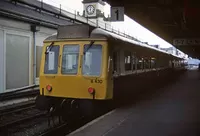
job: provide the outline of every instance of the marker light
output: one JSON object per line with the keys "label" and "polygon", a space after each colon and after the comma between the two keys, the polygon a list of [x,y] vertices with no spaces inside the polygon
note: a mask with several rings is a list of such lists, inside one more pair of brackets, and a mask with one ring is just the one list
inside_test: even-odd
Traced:
{"label": "marker light", "polygon": [[90,94],[94,94],[95,91],[94,88],[90,87],[89,86],[88,91]]}
{"label": "marker light", "polygon": [[49,85],[46,86],[47,91],[51,92],[52,91],[52,87]]}

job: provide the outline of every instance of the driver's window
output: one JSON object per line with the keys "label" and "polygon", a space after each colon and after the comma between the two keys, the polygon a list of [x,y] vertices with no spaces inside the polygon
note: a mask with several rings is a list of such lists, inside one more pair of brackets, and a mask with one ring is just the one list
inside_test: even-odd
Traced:
{"label": "driver's window", "polygon": [[83,75],[94,76],[100,76],[101,72],[102,62],[102,45],[94,45],[90,46],[88,45],[84,45],[84,53],[82,67],[82,73]]}
{"label": "driver's window", "polygon": [[64,74],[77,74],[78,68],[79,51],[79,45],[64,45],[63,50],[62,60],[62,64],[61,73]]}

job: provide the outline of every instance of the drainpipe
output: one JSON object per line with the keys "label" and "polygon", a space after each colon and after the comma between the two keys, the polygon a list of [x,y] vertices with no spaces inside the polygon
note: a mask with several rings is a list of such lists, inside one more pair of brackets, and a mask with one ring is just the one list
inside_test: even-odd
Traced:
{"label": "drainpipe", "polygon": [[39,31],[39,27],[35,25],[31,25],[31,30],[33,33],[33,84],[36,84],[36,56],[37,58],[36,53],[36,32]]}

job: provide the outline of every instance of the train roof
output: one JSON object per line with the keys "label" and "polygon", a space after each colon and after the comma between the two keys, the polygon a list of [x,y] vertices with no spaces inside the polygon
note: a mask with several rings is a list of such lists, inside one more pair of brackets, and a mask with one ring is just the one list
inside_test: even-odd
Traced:
{"label": "train roof", "polygon": [[162,54],[168,55],[174,57],[172,58],[180,59],[184,59],[178,56],[167,52],[162,50],[148,45],[139,41],[138,41],[124,37],[115,33],[100,28],[96,28],[84,25],[70,25],[68,26],[62,26],[58,28],[58,32],[55,34],[47,38],[44,42],[50,41],[54,41],[72,39],[86,39],[90,38],[99,39],[104,39],[119,40],[123,42],[131,44],[131,45],[139,47],[144,48],[158,52]]}
{"label": "train roof", "polygon": [[153,47],[141,42],[127,38],[120,35],[116,34],[112,32],[107,31],[100,28],[97,28],[92,31],[92,35],[101,35],[106,37],[110,39],[111,38],[123,41],[124,42],[126,42],[132,44],[136,46],[145,48],[159,52],[165,54],[170,55],[176,58],[182,59],[182,58],[176,55],[172,54],[169,53],[160,49]]}

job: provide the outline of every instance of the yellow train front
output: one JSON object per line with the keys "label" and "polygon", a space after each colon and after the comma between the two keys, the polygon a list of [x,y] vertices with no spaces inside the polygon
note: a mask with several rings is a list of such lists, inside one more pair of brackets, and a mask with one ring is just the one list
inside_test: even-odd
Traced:
{"label": "yellow train front", "polygon": [[112,70],[109,68],[108,59],[109,58],[108,54],[109,50],[107,40],[104,38],[87,38],[83,37],[67,38],[58,38],[57,34],[46,39],[44,42],[40,70],[40,95],[37,99],[36,103],[38,108],[48,110],[51,108],[55,109],[59,109],[62,113],[71,111],[80,112],[84,115],[89,115],[93,114],[94,109],[96,101],[107,100],[112,99],[112,95],[113,87],[111,80],[113,79],[109,77]]}

